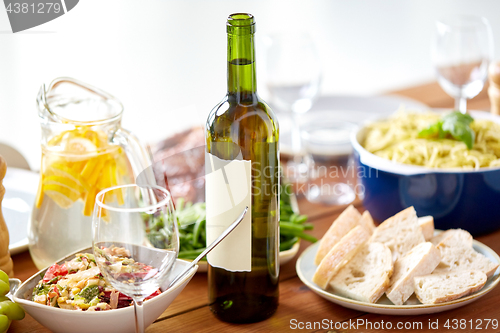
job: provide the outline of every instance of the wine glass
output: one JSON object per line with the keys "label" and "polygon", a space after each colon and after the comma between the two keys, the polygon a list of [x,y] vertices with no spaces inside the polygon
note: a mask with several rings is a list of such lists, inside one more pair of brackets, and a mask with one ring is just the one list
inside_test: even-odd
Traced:
{"label": "wine glass", "polygon": [[309,34],[305,33],[283,33],[269,36],[269,46],[267,50],[267,61],[266,65],[267,79],[267,86],[273,104],[278,110],[291,113],[291,144],[293,156],[293,160],[288,162],[285,171],[291,181],[306,182],[307,164],[304,162],[300,131],[300,115],[310,110],[319,92],[321,77],[321,66],[317,50]]}
{"label": "wine glass", "polygon": [[439,83],[446,93],[455,98],[455,109],[465,114],[467,109],[467,99],[473,98],[483,89],[487,74],[488,66],[493,57],[493,39],[490,25],[485,18],[474,16],[461,16],[446,20],[436,21],[436,30],[431,49],[432,60],[436,70]]}
{"label": "wine glass", "polygon": [[[136,321],[136,332],[144,332],[143,302],[145,298],[156,292],[160,286],[167,278],[177,257],[179,249],[179,239],[177,225],[170,193],[164,188],[157,186],[146,186],[132,184],[107,188],[97,194],[93,214],[93,249],[97,265],[105,278],[115,289],[133,299]],[[155,247],[151,246],[146,236],[145,228],[161,224],[161,237],[155,237]]]}
{"label": "wine glass", "polygon": [[332,117],[325,113],[318,112],[313,114],[317,117],[311,117],[302,124],[301,134],[305,150],[308,157],[310,175],[307,186],[307,192],[304,194],[308,201],[330,205],[343,205],[351,203],[356,197],[355,190],[357,179],[357,175],[352,154],[352,147],[350,143],[350,136],[358,128],[355,124],[344,121],[340,121]]}

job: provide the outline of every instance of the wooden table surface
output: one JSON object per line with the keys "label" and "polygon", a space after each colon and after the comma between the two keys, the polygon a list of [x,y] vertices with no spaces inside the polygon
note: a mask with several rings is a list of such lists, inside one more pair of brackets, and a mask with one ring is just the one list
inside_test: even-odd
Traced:
{"label": "wooden table surface", "polygon": [[[294,319],[298,322],[319,322],[325,319],[334,322],[343,322],[351,320],[364,319],[373,323],[392,322],[395,328],[397,322],[422,322],[424,327],[417,332],[437,332],[428,328],[428,322],[439,320],[440,327],[439,331],[446,331],[443,325],[447,319],[469,320],[484,319],[500,319],[500,288],[497,288],[479,300],[461,308],[437,314],[416,316],[399,316],[377,315],[352,310],[332,303],[320,297],[308,289],[299,279],[295,270],[295,259],[281,267],[280,276],[280,304],[278,310],[270,319],[255,324],[238,325],[221,322],[212,315],[208,307],[207,278],[205,273],[198,273],[165,312],[147,329],[147,333],[166,332],[255,332],[286,331],[291,329],[291,320]],[[314,223],[313,235],[320,238],[345,206],[327,206],[312,204],[301,198],[299,205],[302,213],[309,215],[309,221]],[[453,104],[452,98],[445,94],[436,82],[397,91],[392,93],[412,98],[433,107],[451,108]],[[37,271],[28,252],[13,256],[16,277],[24,281]],[[24,320],[12,323],[9,333],[50,332],[27,314]],[[488,110],[490,106],[485,88],[479,95],[468,103],[469,109]],[[500,254],[500,230],[492,234],[476,238]],[[368,327],[356,330],[351,328],[330,331],[335,332],[382,332],[383,330]],[[500,328],[496,330],[486,329],[484,323],[481,332],[500,332]],[[359,210],[363,210],[361,201],[357,200],[353,203]],[[299,253],[311,244],[302,241]],[[310,329],[308,331],[326,331]],[[460,331],[473,331],[469,329]]]}

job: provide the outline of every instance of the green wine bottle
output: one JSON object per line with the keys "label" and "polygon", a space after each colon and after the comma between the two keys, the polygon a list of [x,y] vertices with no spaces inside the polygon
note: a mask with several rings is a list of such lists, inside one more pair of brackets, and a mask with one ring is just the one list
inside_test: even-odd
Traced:
{"label": "green wine bottle", "polygon": [[210,310],[220,319],[227,322],[242,323],[256,322],[270,317],[277,310],[279,294],[278,284],[279,276],[279,148],[278,144],[279,134],[278,123],[274,114],[267,104],[258,97],[256,90],[256,77],[254,42],[255,22],[251,14],[231,14],[227,22],[228,44],[228,93],[209,115],[206,126],[206,175],[207,245],[211,242],[233,222],[246,206],[251,207],[245,218],[235,230],[208,255],[208,275]]}

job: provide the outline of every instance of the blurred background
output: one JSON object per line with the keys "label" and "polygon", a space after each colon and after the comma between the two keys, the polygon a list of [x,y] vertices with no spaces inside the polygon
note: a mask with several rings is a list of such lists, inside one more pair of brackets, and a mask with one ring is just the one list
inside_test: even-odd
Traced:
{"label": "blurred background", "polygon": [[99,87],[120,99],[125,107],[123,126],[133,132],[145,143],[155,142],[193,125],[203,125],[209,112],[226,93],[226,37],[225,24],[228,14],[235,12],[251,12],[257,19],[257,52],[258,90],[263,98],[269,96],[263,83],[266,78],[265,62],[266,34],[307,31],[317,47],[322,70],[321,96],[340,95],[373,96],[433,81],[435,76],[430,56],[430,45],[435,20],[445,16],[464,14],[482,15],[489,20],[493,31],[496,59],[500,53],[500,2],[491,0],[451,0],[441,1],[421,0],[289,1],[272,0],[258,1],[149,0],[145,1],[121,0],[86,0],[79,2],[75,8],[56,20],[20,33],[12,34],[6,12],[0,9],[0,142],[13,146],[26,157],[32,169],[38,170],[40,163],[40,134],[35,98],[42,83],[48,84],[58,76],[70,76]]}

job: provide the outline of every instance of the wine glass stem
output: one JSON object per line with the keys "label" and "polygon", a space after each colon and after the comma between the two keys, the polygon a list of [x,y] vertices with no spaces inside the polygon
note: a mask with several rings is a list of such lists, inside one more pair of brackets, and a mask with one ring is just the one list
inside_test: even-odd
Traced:
{"label": "wine glass stem", "polygon": [[455,109],[459,111],[464,114],[467,113],[467,99],[461,96],[455,99]]}
{"label": "wine glass stem", "polygon": [[145,331],[144,323],[143,304],[143,300],[138,300],[134,299],[135,320],[136,322],[136,333],[144,333]]}
{"label": "wine glass stem", "polygon": [[293,158],[296,165],[300,165],[302,162],[302,151],[301,153],[302,148],[301,137],[299,119],[299,114],[295,112],[292,112],[292,134],[292,144]]}

